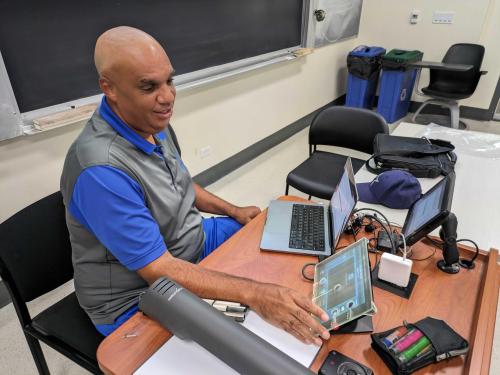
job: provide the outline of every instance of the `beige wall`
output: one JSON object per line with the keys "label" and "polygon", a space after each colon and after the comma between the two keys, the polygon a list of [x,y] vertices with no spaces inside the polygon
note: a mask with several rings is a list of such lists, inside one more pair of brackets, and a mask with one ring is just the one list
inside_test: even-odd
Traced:
{"label": "beige wall", "polygon": [[[178,93],[173,123],[182,147],[184,160],[194,175],[214,165],[315,110],[345,93],[346,72],[345,67],[345,56],[354,46],[355,40],[351,39],[316,51],[312,54],[297,60],[278,64],[227,79],[200,88]],[[0,211],[0,222],[20,209],[59,188],[59,178],[65,154],[70,144],[80,131],[81,123],[34,136],[22,137],[0,143],[0,196],[2,200]],[[196,151],[206,146],[211,146],[212,154],[202,160]]]}
{"label": "beige wall", "polygon": [[[484,108],[488,107],[498,78],[500,63],[498,43],[500,39],[498,23],[500,19],[499,0],[445,0],[438,2],[427,0],[398,1],[394,0],[364,0],[359,38],[345,41],[317,50],[312,54],[298,60],[275,65],[237,76],[199,88],[179,93],[172,122],[180,139],[184,160],[194,175],[212,166],[295,121],[345,93],[346,70],[345,65],[346,54],[357,44],[382,45],[389,49],[396,47],[424,50],[426,59],[440,60],[445,50],[453,43],[462,41],[483,43],[487,50],[483,68],[490,71],[482,80],[476,94],[463,104]],[[67,148],[80,131],[81,123],[39,135],[18,138],[0,143],[0,221],[36,200],[58,189],[60,172]],[[456,12],[454,25],[432,25],[430,21],[433,10],[452,10]],[[421,9],[421,22],[413,27],[407,22],[411,9]],[[199,156],[199,149],[210,145],[212,154],[202,160]]]}
{"label": "beige wall", "polygon": [[[500,73],[500,50],[499,46],[500,36],[500,0],[408,0],[404,1],[390,0],[364,0],[358,41],[360,44],[379,45],[389,50],[393,48],[410,49],[417,49],[423,51],[425,60],[440,61],[451,44],[462,42],[477,43],[485,45],[486,51],[482,69],[489,71],[488,75],[482,77],[475,93],[471,98],[461,101],[461,104],[485,109],[489,107]],[[434,11],[455,11],[454,23],[449,25],[437,24],[432,24],[432,16]],[[420,10],[420,22],[414,26],[409,23],[410,12],[414,9]],[[428,84],[428,72],[423,71],[420,88]],[[413,100],[423,101],[423,97],[414,95]]]}

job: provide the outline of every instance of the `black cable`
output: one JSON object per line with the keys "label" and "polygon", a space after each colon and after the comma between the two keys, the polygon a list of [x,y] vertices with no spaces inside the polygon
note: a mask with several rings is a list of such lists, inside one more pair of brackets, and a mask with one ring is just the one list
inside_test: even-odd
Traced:
{"label": "black cable", "polygon": [[[379,223],[384,230],[387,234],[390,242],[391,244],[391,248],[394,252],[395,254],[397,251],[397,249],[394,243],[391,233],[380,219],[375,216],[373,216],[368,214],[365,216],[370,218],[374,220]],[[390,224],[389,227],[390,229]]]}
{"label": "black cable", "polygon": [[462,258],[459,259],[459,265],[464,268],[468,269],[472,269],[475,265],[474,262],[479,254],[479,248],[477,244],[472,240],[468,239],[459,239],[455,241],[457,242],[455,243],[463,242],[467,242],[472,243],[475,247],[476,251],[473,257],[469,260]]}
{"label": "black cable", "polygon": [[421,258],[417,259],[409,257],[412,261],[424,261],[429,259],[433,257],[437,249],[436,245],[434,244],[433,248],[433,252],[428,256],[424,258]]}
{"label": "black cable", "polygon": [[[381,215],[383,219],[387,222],[389,229],[385,226],[383,222],[377,217],[373,215],[368,214],[364,214],[361,219],[361,223],[366,217],[373,221],[370,224],[375,221],[381,225],[381,226],[387,234],[389,239],[391,243],[391,247],[395,253],[397,249],[392,238],[390,230],[392,231],[391,227],[390,222],[384,214],[379,211],[375,209],[367,208],[361,208],[353,211],[353,215],[356,213],[363,211],[372,211],[377,213]],[[310,281],[314,281],[314,279],[309,277],[305,275],[305,271],[307,267],[314,266],[317,264],[315,263],[306,263],[302,268],[301,272],[304,279]],[[378,256],[378,252],[376,252],[376,256],[375,269],[379,263]],[[352,233],[356,241],[356,234],[354,230],[353,229]],[[335,249],[336,250],[346,247],[347,246],[342,246]]]}
{"label": "black cable", "polygon": [[436,246],[441,246],[445,243],[438,241],[437,241],[430,237],[431,236],[426,235],[425,238],[429,240],[431,242]]}
{"label": "black cable", "polygon": [[309,276],[306,276],[305,271],[307,267],[314,266],[317,264],[315,263],[307,263],[302,267],[302,271],[301,271],[303,278],[309,281],[313,282],[314,280],[314,278],[310,278]]}
{"label": "black cable", "polygon": [[[375,212],[381,215],[381,217],[385,220],[389,227],[392,233],[392,228],[390,223],[391,223],[383,213],[378,210],[370,208],[360,208],[354,210],[353,213],[354,214],[361,211],[370,211]],[[376,216],[366,215],[364,216],[373,218],[380,223],[380,222]]]}

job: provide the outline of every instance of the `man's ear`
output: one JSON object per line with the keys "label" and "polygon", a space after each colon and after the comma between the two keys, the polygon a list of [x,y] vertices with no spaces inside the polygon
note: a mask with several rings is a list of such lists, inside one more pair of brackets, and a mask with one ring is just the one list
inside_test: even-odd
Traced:
{"label": "man's ear", "polygon": [[115,101],[116,97],[115,88],[111,80],[110,81],[107,77],[101,76],[99,79],[99,85],[101,90],[105,95],[105,96],[113,101]]}

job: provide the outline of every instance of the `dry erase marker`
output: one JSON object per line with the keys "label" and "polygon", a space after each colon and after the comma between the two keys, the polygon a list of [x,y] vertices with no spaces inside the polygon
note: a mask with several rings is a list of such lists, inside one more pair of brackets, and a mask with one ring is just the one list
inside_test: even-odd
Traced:
{"label": "dry erase marker", "polygon": [[414,328],[408,329],[407,327],[408,330],[406,334],[405,334],[394,342],[390,347],[389,349],[393,351],[396,351],[395,346],[403,341],[411,334],[417,330]]}
{"label": "dry erase marker", "polygon": [[432,347],[433,346],[429,345],[425,348],[406,364],[407,368],[411,368],[415,363],[425,358],[427,359],[431,358],[435,356],[434,352],[432,351]]}
{"label": "dry erase marker", "polygon": [[229,312],[225,312],[224,315],[225,315],[232,318],[237,322],[244,322],[245,318],[245,314],[243,313],[237,313]]}
{"label": "dry erase marker", "polygon": [[227,306],[220,304],[215,303],[211,306],[213,307],[219,311],[224,312],[228,311],[227,308]]}
{"label": "dry erase marker", "polygon": [[409,361],[417,356],[424,349],[428,346],[430,346],[430,342],[425,336],[421,338],[416,342],[416,343],[406,350],[399,355],[399,357],[400,361],[404,362]]}
{"label": "dry erase marker", "polygon": [[403,338],[397,342],[395,344],[392,349],[396,354],[397,354],[403,351],[408,348],[413,344],[423,337],[423,333],[416,329],[413,329],[413,330]]}
{"label": "dry erase marker", "polygon": [[404,325],[393,332],[389,335],[382,339],[382,342],[387,346],[385,347],[389,347],[394,343],[405,335],[408,331],[408,330]]}

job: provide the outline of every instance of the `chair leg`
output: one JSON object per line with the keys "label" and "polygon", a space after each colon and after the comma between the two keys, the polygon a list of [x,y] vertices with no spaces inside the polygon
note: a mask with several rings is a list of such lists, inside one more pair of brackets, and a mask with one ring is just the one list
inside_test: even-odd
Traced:
{"label": "chair leg", "polygon": [[312,196],[310,194],[308,197],[308,200],[311,200]]}
{"label": "chair leg", "polygon": [[286,186],[285,195],[288,195],[289,193],[289,186],[287,183]]}
{"label": "chair leg", "polygon": [[414,123],[416,123],[416,119],[417,117],[420,113],[424,107],[432,101],[432,99],[429,99],[422,103],[420,106],[414,114],[411,121]]}
{"label": "chair leg", "polygon": [[456,103],[450,103],[449,108],[451,116],[451,128],[458,129],[459,127],[459,108],[458,103],[454,102]]}
{"label": "chair leg", "polygon": [[24,333],[26,339],[32,355],[37,368],[40,375],[51,375],[49,370],[42,350],[40,344],[39,340],[26,333]]}

